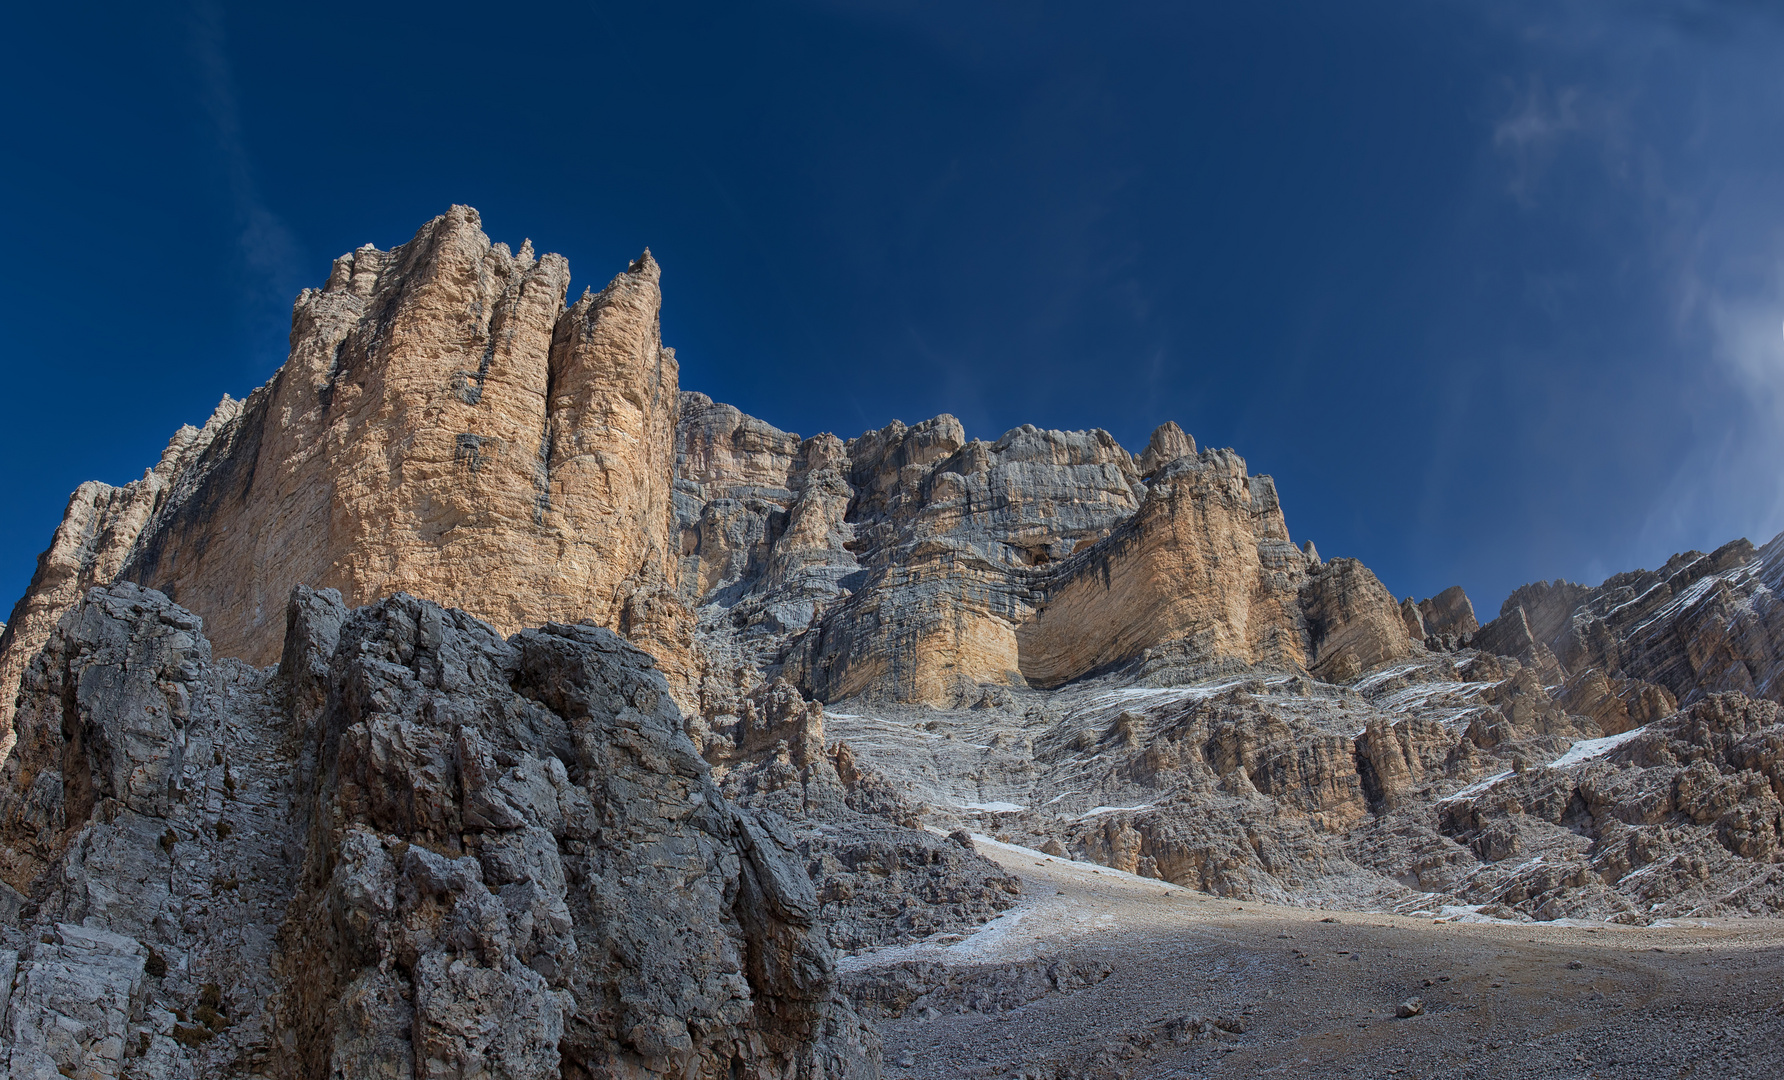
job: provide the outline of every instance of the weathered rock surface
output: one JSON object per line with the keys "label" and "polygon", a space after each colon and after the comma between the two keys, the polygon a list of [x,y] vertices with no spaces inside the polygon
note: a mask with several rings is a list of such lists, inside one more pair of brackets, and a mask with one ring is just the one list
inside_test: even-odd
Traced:
{"label": "weathered rock surface", "polygon": [[733,711],[737,686],[779,674],[821,701],[852,697],[943,705],[993,701],[1006,687],[1051,687],[1131,664],[1148,673],[1226,665],[1350,672],[1424,648],[1399,631],[1392,599],[1354,559],[1325,564],[1291,544],[1273,482],[1250,474],[1231,450],[1201,451],[1174,423],[1162,426],[1137,462],[1104,431],[1063,432],[1021,427],[990,443],[969,439],[953,416],[885,428],[845,443],[825,434],[805,441],[696,394],[683,397],[677,488],[682,596],[699,610],[704,712]]}
{"label": "weathered rock surface", "polygon": [[903,943],[943,933],[969,931],[1013,906],[1021,891],[1021,880],[975,852],[972,845],[922,831],[921,807],[884,776],[862,766],[844,741],[826,745],[822,706],[803,698],[791,684],[777,680],[750,693],[734,723],[721,732],[696,721],[696,737],[722,791],[739,805],[786,820],[820,897],[820,920],[833,947],[846,952]]}
{"label": "weathered rock surface", "polygon": [[226,399],[203,429],[181,429],[157,468],[125,487],[83,486],[0,642],[0,710],[9,710],[17,675],[84,589],[122,579],[161,589],[204,617],[219,652],[260,665],[273,660],[284,598],[296,584],[335,588],[357,605],[401,590],[474,613],[506,632],[553,620],[593,620],[652,652],[681,705],[704,716],[731,716],[750,687],[779,674],[822,701],[858,696],[941,705],[970,703],[1005,687],[1052,686],[1126,665],[1194,671],[1218,664],[1263,665],[1338,677],[1423,646],[1406,634],[1384,634],[1379,582],[1354,561],[1327,565],[1291,545],[1275,487],[1230,450],[1201,450],[1174,422],[1160,426],[1138,460],[1106,433],[1014,429],[993,442],[970,440],[953,416],[889,426],[846,441],[825,433],[806,440],[678,387],[675,355],[659,339],[660,270],[647,251],[605,289],[565,305],[570,269],[561,257],[490,243],[474,210],[455,206],[391,252],[367,246],[338,259],[325,285],[298,297],[287,364],[243,403]]}
{"label": "weathered rock surface", "polygon": [[[1784,539],[1685,556],[1596,585],[1526,585],[1484,627],[1461,588],[1399,602],[1362,563],[1294,545],[1273,480],[1165,423],[1136,457],[1106,432],[1020,428],[980,441],[949,415],[845,438],[794,435],[680,386],[658,329],[660,270],[646,253],[604,290],[567,305],[564,260],[490,243],[472,211],[455,207],[394,252],[355,251],[295,307],[291,358],[268,385],[176,435],[161,463],[133,485],[83,485],[0,640],[0,705],[22,677],[17,746],[0,778],[0,902],[23,988],[10,1023],[80,1025],[84,1061],[165,1060],[297,1074],[719,1074],[731,1067],[827,1076],[870,1068],[869,1039],[832,993],[825,956],[966,934],[1017,904],[1022,882],[975,851],[974,832],[1231,897],[1510,919],[1777,913],[1784,904],[1775,702],[1784,699]],[[876,1010],[944,1008],[956,996],[912,971],[857,983]],[[100,663],[117,624],[147,652],[125,664]],[[195,616],[146,598],[118,581],[169,589]],[[998,974],[1041,993],[1053,974]],[[199,940],[217,919],[239,934]]]}
{"label": "weathered rock surface", "polygon": [[1471,602],[1460,586],[1452,586],[1432,597],[1419,602],[1417,606],[1426,634],[1442,637],[1461,637],[1472,634],[1480,627]]}
{"label": "weathered rock surface", "polygon": [[828,716],[828,733],[842,738],[858,763],[892,779],[936,829],[968,824],[1003,840],[1226,896],[1286,903],[1521,919],[1590,918],[1642,923],[1661,917],[1784,914],[1775,752],[1784,736],[1777,705],[1732,694],[1709,698],[1677,714],[1661,689],[1631,682],[1621,705],[1666,711],[1612,733],[1550,692],[1537,670],[1513,658],[1466,650],[1386,664],[1345,688],[1290,674],[1234,674],[1188,686],[1147,687],[1108,677],[1051,693],[1017,692],[1007,704],[955,711],[916,711],[872,702],[846,703]]}
{"label": "weathered rock surface", "polygon": [[1746,540],[1735,541],[1710,554],[1688,552],[1675,556],[1658,570],[1617,574],[1594,588],[1557,580],[1524,586],[1506,599],[1500,617],[1479,632],[1484,635],[1505,623],[1503,651],[1511,655],[1524,637],[1550,651],[1562,669],[1573,675],[1593,668],[1612,678],[1632,679],[1659,686],[1685,705],[1714,693],[1733,691],[1774,701],[1784,699],[1784,622],[1784,539],[1783,535],[1757,550]]}
{"label": "weathered rock surface", "polygon": [[[1784,835],[1784,763],[1784,729],[1777,704],[1731,693],[1714,695],[1632,736],[1602,754],[1553,768],[1523,769],[1481,789],[1453,796],[1439,804],[1440,830],[1493,862],[1463,892],[1472,900],[1509,906],[1542,920],[1581,915],[1631,923],[1681,915],[1784,915],[1784,867],[1778,866]],[[1515,858],[1514,869],[1497,864]]]}
{"label": "weathered rock surface", "polygon": [[295,584],[335,588],[356,605],[403,590],[472,612],[507,632],[557,619],[593,619],[651,650],[683,701],[693,702],[692,618],[676,597],[669,522],[678,394],[676,361],[658,334],[659,270],[647,251],[605,289],[564,306],[570,268],[563,258],[489,242],[474,210],[455,206],[392,252],[366,246],[337,260],[324,288],[304,291],[294,306],[289,361],[244,403],[226,399],[202,430],[181,429],[154,470],[123,488],[83,484],[0,645],[0,706],[9,712],[17,678],[63,612],[90,586],[126,579],[160,589],[205,618],[216,649],[257,665],[277,659],[286,598]]}
{"label": "weathered rock surface", "polygon": [[127,583],[94,592],[68,613],[24,677],[17,746],[0,775],[0,875],[12,900],[0,960],[14,970],[0,1048],[12,1076],[549,1077],[877,1076],[875,1038],[840,997],[815,894],[793,842],[774,821],[726,801],[685,735],[666,683],[645,655],[602,628],[554,624],[505,639],[485,623],[405,594],[350,612],[333,592],[295,591],[279,669],[214,659],[198,618],[156,593]]}
{"label": "weathered rock surface", "polygon": [[1410,639],[1399,607],[1376,577],[1355,559],[1331,559],[1309,575],[1299,591],[1311,648],[1309,670],[1322,679],[1333,682],[1349,682],[1367,670],[1423,649]]}
{"label": "weathered rock surface", "polygon": [[1168,648],[1180,662],[1231,660],[1276,667],[1299,667],[1310,655],[1295,592],[1303,577],[1304,556],[1290,543],[1273,483],[1266,477],[1250,477],[1236,454],[1217,450],[1178,459],[1157,469],[1140,510],[1108,539],[1059,569],[1046,584],[1041,612],[1020,631],[1023,675],[1035,686],[1048,687],[1115,666],[1152,649]]}
{"label": "weathered rock surface", "polygon": [[898,423],[850,442],[853,547],[863,570],[849,594],[791,646],[784,668],[793,680],[824,701],[867,693],[896,700],[947,703],[976,700],[985,686],[1021,685],[1024,677],[1017,628],[1031,617],[1049,565],[1100,539],[1138,505],[1131,457],[1105,432],[1053,432],[1024,427],[993,442],[967,441],[958,420],[946,415],[908,428]]}

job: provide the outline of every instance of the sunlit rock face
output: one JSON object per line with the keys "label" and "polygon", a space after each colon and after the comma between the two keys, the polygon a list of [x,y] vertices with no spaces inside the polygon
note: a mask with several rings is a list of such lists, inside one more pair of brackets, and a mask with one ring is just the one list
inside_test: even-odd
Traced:
{"label": "sunlit rock face", "polygon": [[821,700],[861,696],[940,705],[975,699],[990,688],[1057,684],[1123,664],[1238,662],[1347,671],[1404,653],[1403,636],[1348,631],[1352,619],[1375,620],[1379,589],[1341,584],[1335,607],[1291,543],[1273,484],[1228,450],[1201,451],[1175,423],[1161,426],[1137,459],[1104,431],[1062,432],[1020,427],[994,441],[970,440],[954,417],[888,426],[845,441],[827,433],[806,440],[678,387],[675,357],[659,338],[660,269],[646,252],[604,289],[567,304],[568,262],[489,241],[474,210],[455,206],[391,252],[367,246],[338,259],[323,288],[304,291],[294,307],[289,361],[245,402],[226,400],[202,429],[182,428],[155,469],[120,489],[92,483],[78,491],[0,645],[0,702],[59,617],[89,587],[121,579],[157,588],[204,617],[218,652],[261,665],[274,659],[282,600],[296,584],[338,589],[352,604],[403,591],[475,613],[505,631],[558,618],[607,626],[654,654],[683,706],[724,713],[750,685],[778,672]]}
{"label": "sunlit rock face", "polygon": [[[295,304],[290,358],[267,385],[175,435],[156,467],[126,486],[82,485],[0,638],[5,830],[0,872],[31,896],[0,896],[0,916],[78,887],[94,898],[164,879],[155,841],[100,849],[92,825],[179,818],[178,790],[206,752],[190,733],[195,702],[227,699],[242,754],[296,784],[330,761],[329,813],[377,833],[383,857],[345,832],[302,843],[394,890],[386,921],[485,898],[415,851],[467,858],[469,839],[525,813],[466,802],[468,788],[524,759],[490,734],[530,697],[509,668],[522,639],[641,649],[688,744],[651,761],[704,775],[739,816],[675,834],[693,890],[742,891],[750,815],[780,815],[790,831],[772,842],[816,884],[813,913],[791,883],[767,899],[774,926],[719,905],[697,918],[770,935],[795,970],[806,939],[853,950],[973,927],[1012,905],[1021,885],[950,833],[981,825],[1044,849],[1231,895],[1360,905],[1488,903],[1530,918],[1569,913],[1636,920],[1694,910],[1691,889],[1732,888],[1780,853],[1772,702],[1784,697],[1784,540],[1693,553],[1592,586],[1550,581],[1520,588],[1485,626],[1461,588],[1397,601],[1365,565],[1294,543],[1275,482],[1168,422],[1135,454],[1106,432],[1018,428],[984,441],[947,415],[858,434],[798,436],[679,385],[675,358],[659,337],[662,271],[646,252],[601,290],[571,301],[565,260],[490,242],[473,210],[455,206],[393,251],[355,250]],[[428,641],[439,618],[484,643],[472,713],[435,701],[387,748],[379,722],[338,720],[340,746],[312,744],[312,717],[397,693],[338,676],[325,628],[354,606],[388,613],[400,593]],[[509,945],[549,989],[494,982],[477,991],[511,998],[518,1044],[487,1053],[531,1063],[552,1034],[592,1062],[622,1042],[650,1060],[718,1063],[707,1035],[651,1020],[575,1019],[551,981],[570,955],[534,951],[511,914]],[[329,990],[265,989],[269,1018],[317,1032],[425,1025],[416,995],[365,982],[314,926],[305,940],[260,942],[341,969]],[[46,965],[106,957],[83,994],[137,1001],[152,939],[120,920],[98,938],[63,930]],[[855,1044],[807,979],[775,968],[750,998],[806,1025],[764,1054]],[[186,614],[115,615],[145,652],[107,697],[97,612],[153,588]],[[261,877],[307,904],[335,903],[326,881],[286,868]],[[601,841],[552,833],[565,874],[578,844],[630,854],[643,834],[603,831]],[[440,939],[353,948],[416,971]],[[1784,878],[1771,880],[1719,906],[1758,913],[1784,905]],[[403,785],[353,778],[398,752],[419,754]],[[492,897],[522,882],[503,861],[479,885]],[[331,1055],[396,1053],[343,1035]],[[558,880],[546,859],[527,878],[548,895]],[[573,724],[584,707],[567,697],[545,710]],[[606,979],[649,966],[623,949]],[[1727,727],[1713,754],[1688,750]],[[291,596],[315,616],[286,622]],[[399,641],[390,664],[420,664]]]}
{"label": "sunlit rock face", "polygon": [[1402,628],[1397,606],[1368,570],[1349,559],[1324,565],[1292,544],[1272,480],[1248,475],[1244,461],[1227,449],[1200,452],[1175,423],[1162,426],[1137,462],[1107,433],[1015,429],[994,442],[968,440],[953,416],[889,427],[843,443],[827,435],[802,441],[731,409],[692,395],[683,415],[677,505],[682,534],[682,595],[699,609],[704,651],[781,674],[824,701],[858,697],[943,705],[969,703],[1007,687],[1051,687],[1127,665],[1174,671],[1221,663],[1347,674],[1423,649]]}
{"label": "sunlit rock face", "polygon": [[473,612],[507,632],[553,619],[590,619],[650,648],[681,694],[691,672],[691,618],[676,598],[670,540],[678,366],[658,335],[659,269],[647,252],[602,290],[565,305],[570,270],[564,258],[490,243],[474,210],[455,206],[394,251],[366,247],[337,259],[324,287],[303,292],[293,310],[290,357],[273,379],[240,403],[226,399],[203,429],[181,429],[155,469],[122,489],[90,483],[77,492],[0,649],[0,690],[9,704],[18,675],[63,612],[90,586],[125,579],[160,589],[203,617],[218,653],[261,664],[277,659],[285,598],[296,584],[334,588],[356,605],[403,590]]}

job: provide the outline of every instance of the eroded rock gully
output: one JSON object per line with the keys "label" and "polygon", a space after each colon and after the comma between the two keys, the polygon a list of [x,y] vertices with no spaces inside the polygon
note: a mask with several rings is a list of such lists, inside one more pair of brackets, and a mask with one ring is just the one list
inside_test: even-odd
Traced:
{"label": "eroded rock gully", "polygon": [[[1461,588],[1397,601],[1366,566],[1293,542],[1274,481],[1167,422],[1136,456],[1106,432],[1019,429],[974,440],[953,416],[805,439],[682,387],[659,329],[662,271],[647,252],[573,303],[564,259],[490,242],[473,210],[455,206],[393,251],[359,248],[294,305],[290,359],[266,385],[176,435],[141,481],[81,486],[0,638],[0,975],[13,972],[3,1040],[15,1075],[509,1076],[867,1076],[878,1068],[873,1032],[838,991],[833,956],[850,953],[849,988],[882,1025],[949,1008],[1018,1009],[1097,986],[1101,962],[1034,958],[984,972],[911,959],[910,951],[1007,935],[1040,902],[982,837],[1223,898],[1506,922],[1772,916],[1784,909],[1783,540],[1733,543],[1589,586],[1555,581],[1520,588],[1484,626]],[[1215,1018],[1177,1017],[1144,1037],[1158,1044],[1225,1038]]]}

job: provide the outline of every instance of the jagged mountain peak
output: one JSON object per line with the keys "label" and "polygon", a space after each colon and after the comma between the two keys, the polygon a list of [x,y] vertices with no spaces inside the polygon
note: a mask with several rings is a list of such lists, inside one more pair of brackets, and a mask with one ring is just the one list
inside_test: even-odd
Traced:
{"label": "jagged mountain peak", "polygon": [[[1023,885],[975,850],[977,827],[1043,852],[1229,897],[1427,913],[1461,905],[1502,919],[1648,919],[1692,912],[1775,914],[1784,909],[1784,756],[1784,535],[1759,549],[1743,540],[1586,586],[1556,580],[1524,586],[1483,626],[1460,587],[1397,602],[1366,565],[1295,544],[1275,481],[1166,421],[1137,457],[1107,432],[1016,427],[987,442],[951,415],[805,438],[681,386],[674,352],[661,341],[661,269],[647,249],[602,287],[570,302],[568,261],[490,241],[475,210],[456,205],[394,249],[357,248],[296,300],[289,359],[265,385],[178,433],[140,481],[80,486],[1,636],[0,964],[25,965],[9,1014],[45,1032],[88,1006],[46,990],[52,969],[118,1006],[78,1040],[20,1044],[32,1074],[86,1068],[127,1043],[165,1075],[226,1076],[239,1060],[281,1075],[407,1075],[448,1059],[504,1075],[874,1075],[873,1038],[839,994],[834,954],[969,929],[1016,904]],[[211,1020],[153,1031],[144,1003],[203,998]],[[320,1035],[293,1058],[258,1036],[301,1031]],[[213,941],[191,929],[210,917],[235,933]],[[466,1026],[496,1007],[501,1031]]]}

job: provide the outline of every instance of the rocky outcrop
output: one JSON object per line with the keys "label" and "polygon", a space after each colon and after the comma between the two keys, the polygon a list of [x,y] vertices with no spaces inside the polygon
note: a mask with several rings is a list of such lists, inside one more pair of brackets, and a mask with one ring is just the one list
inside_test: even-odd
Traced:
{"label": "rocky outcrop", "polygon": [[1428,636],[1422,613],[1416,603],[1409,597],[1402,600],[1400,604],[1400,618],[1410,640],[1423,643]]}
{"label": "rocky outcrop", "polygon": [[17,602],[0,638],[0,762],[13,745],[12,710],[22,674],[55,627],[59,618],[93,585],[111,582],[123,567],[138,537],[157,508],[166,504],[176,481],[190,472],[194,463],[239,416],[241,405],[226,396],[203,430],[184,425],[172,438],[159,463],[138,480],[117,488],[98,482],[85,482],[74,492],[48,547],[38,558],[36,570],[24,596]]}
{"label": "rocky outcrop", "polygon": [[1311,647],[1308,656],[1312,673],[1330,682],[1348,682],[1378,664],[1406,657],[1421,647],[1411,640],[1399,606],[1373,573],[1355,559],[1332,559],[1310,574],[1300,586],[1299,598]]}
{"label": "rocky outcrop", "polygon": [[1633,679],[1613,678],[1596,668],[1589,668],[1568,678],[1557,701],[1568,713],[1588,718],[1605,734],[1614,735],[1661,720],[1677,711],[1679,702],[1663,687]]}
{"label": "rocky outcrop", "polygon": [[1459,586],[1451,586],[1432,597],[1418,602],[1417,608],[1426,634],[1431,636],[1461,638],[1472,634],[1480,628],[1474,609],[1464,590]]}
{"label": "rocky outcrop", "polygon": [[1784,915],[1776,752],[1783,730],[1775,704],[1725,694],[1608,737],[1592,718],[1566,709],[1567,696],[1519,661],[1466,650],[1413,655],[1341,688],[1296,675],[1237,672],[1186,686],[1137,687],[1114,675],[1049,693],[1019,690],[1007,704],[965,710],[832,715],[828,730],[855,748],[857,767],[876,770],[922,805],[922,814],[937,830],[968,824],[1013,843],[1231,897],[1295,904],[1521,920],[1569,917],[1640,923],[1678,915]]}
{"label": "rocky outcrop", "polygon": [[904,943],[942,933],[970,931],[1013,906],[1021,892],[1021,880],[975,852],[972,846],[922,830],[922,808],[887,778],[860,764],[846,742],[826,743],[823,708],[780,679],[748,694],[736,718],[720,731],[696,720],[696,739],[725,795],[741,806],[787,821],[821,901],[819,921],[834,948],[847,951]]}
{"label": "rocky outcrop", "polygon": [[[1715,693],[1732,691],[1776,701],[1784,697],[1784,607],[1778,595],[1784,584],[1784,539],[1782,535],[1757,551],[1745,540],[1735,541],[1710,554],[1687,552],[1673,557],[1659,570],[1617,574],[1595,588],[1558,580],[1523,586],[1506,599],[1498,618],[1472,635],[1473,647],[1530,661],[1548,669],[1553,681],[1567,680],[1584,711],[1603,711],[1610,726],[1645,722],[1669,710],[1669,702],[1689,703]],[[1611,706],[1607,694],[1626,704]]]}
{"label": "rocky outcrop", "polygon": [[863,570],[850,595],[790,649],[786,672],[823,701],[862,695],[935,703],[976,700],[985,685],[1008,686],[1023,681],[1016,629],[1031,616],[1037,586],[1050,565],[1105,535],[1137,506],[1132,459],[1106,432],[1050,432],[1024,426],[993,442],[967,441],[959,421],[945,415],[910,428],[898,423],[850,442],[853,546]]}
{"label": "rocky outcrop", "polygon": [[802,440],[698,395],[687,395],[681,425],[677,498],[683,596],[699,609],[708,714],[736,709],[735,686],[763,676],[782,675],[822,701],[861,697],[942,705],[971,704],[1005,687],[1050,687],[1127,664],[1178,671],[1216,664],[1356,669],[1405,655],[1422,644],[1381,639],[1378,609],[1384,589],[1354,560],[1324,566],[1291,543],[1274,486],[1227,449],[1200,452],[1175,423],[1162,426],[1137,462],[1104,432],[1011,431],[995,442],[969,441],[957,420],[946,415],[909,428],[900,423],[845,443],[828,436]]}
{"label": "rocky outcrop", "polygon": [[202,430],[181,429],[154,471],[123,489],[87,484],[77,492],[0,649],[0,698],[10,705],[14,681],[63,611],[90,586],[123,579],[161,589],[204,617],[218,651],[260,665],[276,659],[286,597],[296,584],[335,588],[356,605],[402,590],[471,611],[507,632],[555,619],[593,619],[650,649],[683,700],[693,703],[692,618],[675,594],[670,500],[678,400],[676,362],[658,335],[659,269],[647,252],[603,290],[564,306],[570,271],[563,258],[489,242],[473,209],[455,206],[392,252],[366,246],[337,260],[324,288],[304,291],[293,310],[290,359],[243,403],[226,400]]}
{"label": "rocky outcrop", "polygon": [[1292,546],[1274,486],[1230,450],[1201,450],[1176,423],[1160,425],[1137,460],[1106,432],[1016,428],[995,441],[971,440],[953,416],[889,426],[846,441],[825,433],[806,440],[678,387],[676,359],[659,339],[660,270],[647,251],[603,290],[565,305],[570,269],[561,257],[491,243],[471,209],[456,206],[390,252],[367,246],[338,259],[325,285],[297,298],[287,364],[244,402],[226,400],[203,429],[182,428],[155,470],[126,487],[83,486],[0,644],[0,708],[55,621],[85,589],[123,579],[163,590],[204,617],[219,652],[261,665],[273,659],[284,597],[298,584],[337,589],[353,604],[404,591],[471,612],[505,631],[550,620],[593,620],[654,654],[679,703],[702,717],[734,716],[749,688],[780,674],[822,701],[861,697],[947,706],[1023,685],[1054,686],[1122,665],[1183,671],[1221,663],[1339,672],[1398,657],[1407,646],[1379,639],[1374,576],[1350,562],[1309,578],[1319,559]]}
{"label": "rocky outcrop", "polygon": [[779,664],[790,642],[850,591],[843,583],[860,568],[852,547],[855,526],[847,520],[853,490],[847,479],[851,463],[844,443],[830,434],[801,440],[698,393],[682,394],[674,498],[680,596],[698,615],[697,634],[702,665],[701,700],[704,715],[736,715],[744,694]]}
{"label": "rocky outcrop", "polygon": [[1162,468],[1177,460],[1195,455],[1197,451],[1194,440],[1174,421],[1168,421],[1154,430],[1147,447],[1138,460],[1137,467],[1143,478],[1149,480]]}
{"label": "rocky outcrop", "polygon": [[1022,674],[1031,684],[1047,688],[1131,660],[1147,651],[1166,647],[1186,662],[1230,660],[1276,667],[1301,667],[1310,657],[1295,593],[1304,576],[1305,558],[1290,542],[1273,482],[1267,477],[1249,477],[1243,461],[1229,451],[1217,450],[1180,458],[1155,473],[1141,508],[1106,541],[1083,552],[1047,580],[1039,613],[1020,632]]}
{"label": "rocky outcrop", "polygon": [[1784,872],[1777,868],[1784,842],[1784,773],[1780,773],[1784,736],[1777,705],[1731,693],[1710,696],[1605,752],[1571,767],[1520,770],[1478,792],[1468,792],[1439,804],[1440,829],[1488,860],[1513,864],[1493,867],[1471,886],[1471,895],[1544,919],[1581,915],[1640,923],[1660,916],[1784,915]]}
{"label": "rocky outcrop", "polygon": [[1757,551],[1744,541],[1588,586],[1553,581],[1520,588],[1485,627],[1460,587],[1399,603],[1364,564],[1293,544],[1274,481],[1167,422],[1136,458],[1107,432],[1017,428],[987,442],[947,415],[844,438],[794,435],[680,386],[658,326],[660,271],[647,252],[601,291],[568,304],[565,261],[489,242],[472,211],[456,207],[390,253],[362,247],[296,303],[290,359],[269,384],[176,435],[157,467],[123,488],[83,485],[0,639],[0,703],[18,702],[17,745],[0,760],[0,985],[12,988],[0,1041],[14,1075],[695,1077],[872,1075],[873,1037],[835,993],[833,954],[966,934],[1016,904],[1022,882],[982,856],[976,833],[1232,897],[1435,913],[1460,905],[1510,919],[1784,912],[1784,785],[1777,765],[1784,658],[1784,537]]}
{"label": "rocky outcrop", "polygon": [[371,1077],[876,1076],[874,1036],[835,993],[834,962],[795,843],[772,821],[726,801],[685,735],[667,685],[648,657],[603,628],[554,624],[507,638],[468,615],[403,595],[351,612],[331,592],[296,591],[277,673],[213,658],[199,619],[156,593],[127,583],[92,593],[66,616],[24,678],[17,748],[0,773],[0,873],[14,902],[0,960],[17,970],[7,1008],[10,1075]]}

